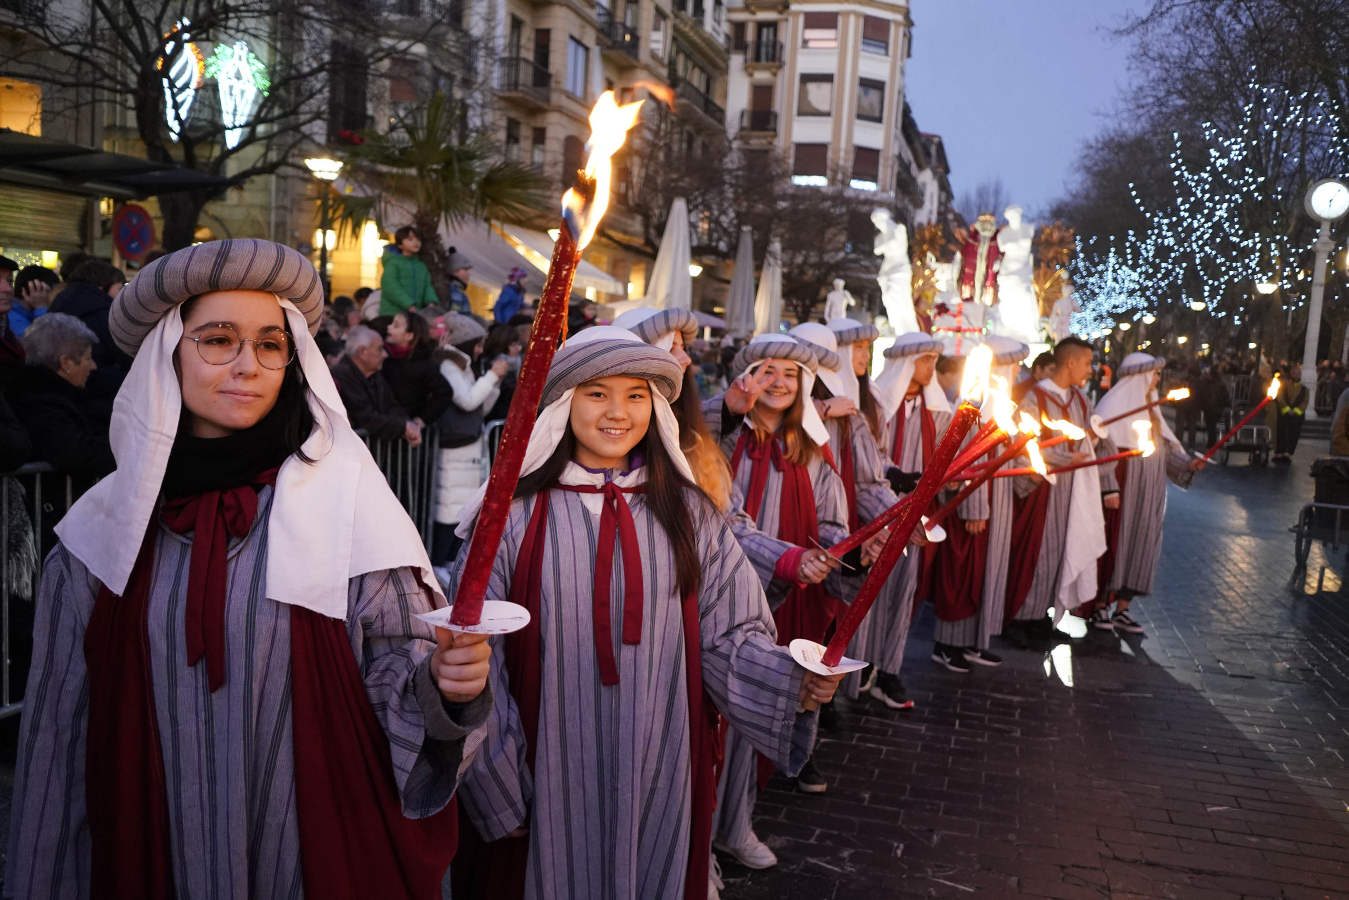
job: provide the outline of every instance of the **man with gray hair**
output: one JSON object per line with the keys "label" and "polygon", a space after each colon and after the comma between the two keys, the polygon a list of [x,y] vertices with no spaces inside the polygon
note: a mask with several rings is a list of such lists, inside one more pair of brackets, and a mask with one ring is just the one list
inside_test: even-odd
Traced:
{"label": "man with gray hair", "polygon": [[109,442],[107,421],[90,400],[85,390],[90,374],[97,368],[91,354],[97,338],[93,331],[76,317],[61,313],[49,313],[33,321],[27,329],[22,340],[27,362],[12,392],[16,413],[27,429],[32,441],[35,458],[49,463],[60,472],[81,476],[100,477],[112,471],[115,465]]}
{"label": "man with gray hair", "polygon": [[389,384],[380,371],[387,353],[382,339],[377,332],[365,326],[355,326],[346,333],[344,355],[331,370],[353,428],[365,431],[371,438],[394,440],[402,437],[412,446],[421,444],[423,424],[410,416],[398,403]]}

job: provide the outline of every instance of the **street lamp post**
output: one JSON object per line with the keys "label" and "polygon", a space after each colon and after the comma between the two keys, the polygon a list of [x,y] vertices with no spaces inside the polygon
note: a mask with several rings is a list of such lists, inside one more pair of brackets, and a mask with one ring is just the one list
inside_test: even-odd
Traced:
{"label": "street lamp post", "polygon": [[[1272,309],[1265,309],[1261,311],[1258,339],[1255,349],[1256,353],[1255,366],[1258,373],[1264,349],[1267,344],[1267,330],[1269,326],[1269,318],[1273,314]],[[1268,297],[1278,291],[1280,282],[1272,281],[1256,282],[1255,289],[1258,296]]]}
{"label": "street lamp post", "polygon": [[343,165],[342,161],[326,157],[305,158],[305,165],[320,183],[321,196],[319,242],[320,257],[319,272],[325,300],[330,294],[330,288],[328,270],[328,233],[331,227],[330,214],[330,200],[331,184],[338,176]]}
{"label": "street lamp post", "polygon": [[1321,222],[1318,238],[1314,246],[1315,258],[1302,365],[1302,381],[1308,392],[1309,401],[1306,414],[1308,418],[1315,418],[1316,376],[1316,363],[1327,261],[1334,244],[1330,236],[1330,224],[1349,212],[1349,185],[1335,179],[1324,179],[1312,184],[1305,197],[1305,206],[1308,213]]}

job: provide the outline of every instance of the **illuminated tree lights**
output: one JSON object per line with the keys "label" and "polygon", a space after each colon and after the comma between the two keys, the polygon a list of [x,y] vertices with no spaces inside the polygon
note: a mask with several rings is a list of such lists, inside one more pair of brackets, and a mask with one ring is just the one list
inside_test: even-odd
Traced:
{"label": "illuminated tree lights", "polygon": [[238,145],[257,97],[267,95],[270,85],[265,66],[244,41],[237,41],[232,45],[218,44],[205,67],[205,77],[216,79],[227,147],[233,149]]}
{"label": "illuminated tree lights", "polygon": [[1176,133],[1169,161],[1174,198],[1151,209],[1130,184],[1131,195],[1148,223],[1145,231],[1103,241],[1077,239],[1077,253],[1070,267],[1082,310],[1074,319],[1074,330],[1094,336],[1107,333],[1119,318],[1134,318],[1148,310],[1205,308],[1219,319],[1231,315],[1237,325],[1253,284],[1265,282],[1291,286],[1293,273],[1304,267],[1316,236],[1310,229],[1297,227],[1302,188],[1308,179],[1349,169],[1349,139],[1339,126],[1344,119],[1331,100],[1252,82],[1247,86],[1252,99],[1243,106],[1239,122],[1225,130],[1211,122],[1201,125],[1202,143],[1193,154]]}

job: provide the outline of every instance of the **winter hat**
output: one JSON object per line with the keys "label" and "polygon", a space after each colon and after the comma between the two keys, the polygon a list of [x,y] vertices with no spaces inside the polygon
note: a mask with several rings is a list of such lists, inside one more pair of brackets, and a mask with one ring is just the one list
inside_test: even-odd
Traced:
{"label": "winter hat", "polygon": [[697,335],[697,322],[690,310],[680,308],[658,309],[643,306],[631,309],[619,315],[612,323],[615,327],[626,329],[648,343],[658,346],[667,351],[673,346],[673,332],[680,331],[687,346]]}
{"label": "winter hat", "polygon": [[800,369],[799,391],[802,409],[802,427],[810,438],[819,446],[825,446],[828,441],[828,433],[811,399],[811,394],[818,365],[814,352],[801,342],[785,334],[762,334],[755,337],[737,353],[732,363],[732,369],[737,375],[752,371],[771,359],[780,359],[796,362]]}
{"label": "winter hat", "polygon": [[466,255],[460,252],[454,247],[448,248],[448,272],[455,272],[461,269],[472,268],[472,262]]}

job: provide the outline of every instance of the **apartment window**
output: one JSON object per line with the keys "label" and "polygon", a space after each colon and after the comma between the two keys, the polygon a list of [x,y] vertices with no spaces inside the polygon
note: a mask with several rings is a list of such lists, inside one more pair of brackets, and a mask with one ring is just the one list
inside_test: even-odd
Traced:
{"label": "apartment window", "polygon": [[331,59],[344,61],[330,70],[328,78],[328,138],[330,143],[335,142],[342,131],[359,131],[369,124],[367,112],[367,88],[368,74],[366,66],[361,60],[362,49],[337,41],[331,41],[330,46]]}
{"label": "apartment window", "polygon": [[862,51],[888,56],[891,24],[890,20],[874,16],[866,15],[863,20],[862,41]]}
{"label": "apartment window", "polygon": [[856,115],[859,120],[882,123],[885,103],[885,82],[868,79],[860,79]]}
{"label": "apartment window", "polygon": [[568,53],[566,79],[565,87],[568,92],[583,100],[588,99],[589,67],[589,48],[573,37],[568,38]]}
{"label": "apartment window", "polygon": [[828,144],[794,144],[792,184],[807,186],[828,186]]}
{"label": "apartment window", "polygon": [[544,165],[544,161],[546,142],[546,129],[543,127],[532,127],[531,150],[531,166],[537,170],[541,171]]}
{"label": "apartment window", "polygon": [[521,137],[521,124],[518,120],[508,117],[506,120],[505,141],[504,151],[506,160],[513,163],[519,161],[520,157]]}
{"label": "apartment window", "polygon": [[37,84],[11,79],[0,79],[0,127],[9,128],[15,131],[35,136],[41,136],[42,112],[42,88]]}
{"label": "apartment window", "polygon": [[[550,70],[551,48],[551,29],[536,29],[534,33],[534,61],[539,72],[546,73]],[[544,84],[534,86],[548,86],[545,80]]]}
{"label": "apartment window", "polygon": [[802,47],[808,49],[831,49],[838,47],[838,17],[836,13],[809,13],[803,13]]}
{"label": "apartment window", "polygon": [[414,103],[417,99],[416,84],[418,73],[417,61],[404,58],[396,58],[389,61],[388,75],[389,81],[389,100],[394,103]]}
{"label": "apartment window", "polygon": [[833,74],[803,74],[800,78],[800,86],[797,113],[802,116],[829,116],[832,112],[833,86]]}
{"label": "apartment window", "polygon": [[732,47],[733,51],[741,52],[745,51],[747,47],[746,32],[746,23],[742,22],[736,22],[732,24]]}
{"label": "apartment window", "polygon": [[650,42],[652,56],[658,59],[665,59],[666,49],[667,16],[657,10],[654,14]]}
{"label": "apartment window", "polygon": [[854,159],[850,182],[850,187],[861,190],[874,191],[878,189],[879,179],[879,163],[880,153],[877,149],[857,147],[854,150]]}
{"label": "apartment window", "polygon": [[523,22],[519,17],[512,15],[509,20],[509,26],[507,46],[507,55],[510,57],[520,57],[523,44]]}

